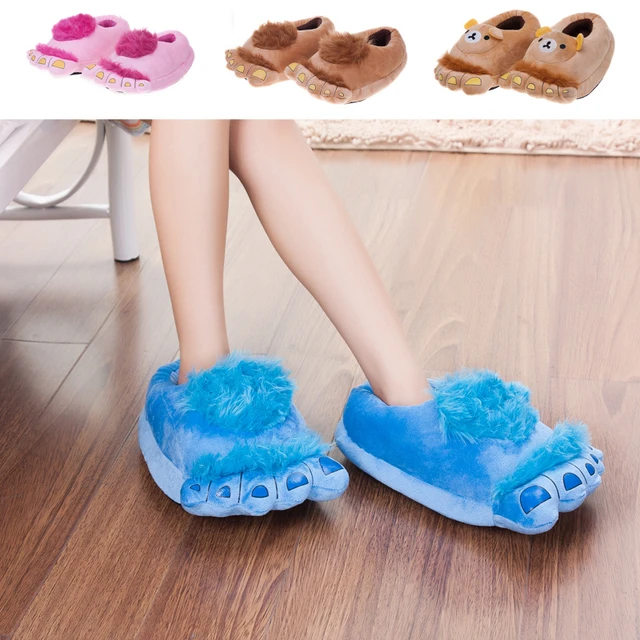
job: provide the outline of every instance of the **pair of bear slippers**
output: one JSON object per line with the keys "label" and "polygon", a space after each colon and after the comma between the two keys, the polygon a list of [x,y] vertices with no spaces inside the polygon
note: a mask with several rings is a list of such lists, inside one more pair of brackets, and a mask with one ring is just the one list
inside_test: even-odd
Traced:
{"label": "pair of bear slippers", "polygon": [[539,20],[531,12],[515,10],[503,13],[482,23],[472,20],[465,24],[465,32],[451,50],[441,57],[434,71],[436,80],[450,90],[460,90],[469,95],[484,93],[497,87],[510,88],[527,95],[565,104],[589,95],[603,79],[610,65],[615,46],[613,34],[602,17],[594,13],[581,13],[568,16],[552,27],[541,27]]}
{"label": "pair of bear slippers", "polygon": [[52,29],[52,39],[47,43],[38,45],[26,53],[30,63],[38,69],[46,70],[56,75],[70,75],[79,73],[111,90],[124,93],[146,93],[166,88],[179,81],[189,71],[194,59],[194,53],[186,37],[178,31],[167,31],[155,34],[145,29],[131,30],[128,23],[120,17],[111,15],[96,17],[86,14],[79,14],[59,21]]}

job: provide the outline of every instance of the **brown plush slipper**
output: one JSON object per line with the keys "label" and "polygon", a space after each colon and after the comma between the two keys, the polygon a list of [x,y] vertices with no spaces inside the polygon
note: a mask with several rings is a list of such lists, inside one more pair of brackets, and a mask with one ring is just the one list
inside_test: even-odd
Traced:
{"label": "brown plush slipper", "polygon": [[536,31],[540,26],[538,19],[529,12],[516,10],[503,13],[479,24],[476,20],[471,20],[465,24],[466,31],[450,51],[440,58],[435,69],[435,77],[442,85],[452,90],[462,89],[466,94],[477,94],[486,92],[498,86],[500,76],[512,68],[517,61],[521,60],[535,36]]}
{"label": "brown plush slipper", "polygon": [[343,33],[334,33],[326,35],[321,39],[317,53],[306,62],[298,58],[292,59],[285,70],[285,75],[310,94],[320,99],[334,103],[343,104],[362,101],[386,87],[397,77],[405,66],[407,57],[405,44],[397,29],[382,27],[355,34]]}
{"label": "brown plush slipper", "polygon": [[291,22],[274,23],[268,22],[255,31],[243,46],[226,51],[227,68],[234,71],[238,77],[246,79],[254,86],[265,86],[285,80],[284,70],[288,64],[294,60],[307,61],[318,49],[320,38],[335,31],[333,23],[326,17],[318,16],[313,18]]}
{"label": "brown plush slipper", "polygon": [[531,44],[522,60],[516,63],[510,71],[501,76],[500,85],[506,88],[512,88],[532,96],[545,98],[556,102],[567,103],[590,94],[603,78],[610,64],[614,51],[614,37],[605,21],[599,15],[592,13],[582,13],[567,17],[552,28],[544,27],[538,30],[536,39]]}

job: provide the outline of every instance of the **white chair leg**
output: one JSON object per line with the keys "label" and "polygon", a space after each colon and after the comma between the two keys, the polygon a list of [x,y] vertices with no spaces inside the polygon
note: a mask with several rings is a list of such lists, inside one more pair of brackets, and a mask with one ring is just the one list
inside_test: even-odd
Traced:
{"label": "white chair leg", "polygon": [[134,214],[133,179],[133,157],[131,136],[110,123],[106,123],[106,133],[108,157],[108,184],[110,219],[114,256],[115,260],[121,262],[128,262],[139,258],[139,252]]}

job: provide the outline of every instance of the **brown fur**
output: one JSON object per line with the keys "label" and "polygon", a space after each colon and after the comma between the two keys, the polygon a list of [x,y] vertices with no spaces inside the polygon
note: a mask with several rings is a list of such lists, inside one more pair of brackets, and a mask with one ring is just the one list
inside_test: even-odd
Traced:
{"label": "brown fur", "polygon": [[446,52],[438,61],[438,64],[453,72],[464,72],[476,75],[493,75],[492,73],[480,66],[471,64],[458,59]]}
{"label": "brown fur", "polygon": [[345,85],[345,84],[343,79],[338,75],[336,75],[320,70],[313,65],[309,61],[305,66],[311,73],[324,82],[335,85],[338,87],[350,88]]}
{"label": "brown fur", "polygon": [[262,56],[244,47],[238,47],[236,51],[238,56],[246,62],[250,64],[261,66],[265,68],[273,71],[277,71],[277,70],[272,63]]}
{"label": "brown fur", "polygon": [[542,82],[549,84],[555,84],[561,87],[569,87],[578,88],[579,84],[574,80],[562,74],[550,74],[544,66],[527,62],[521,61],[514,65],[513,71],[521,72],[524,75],[530,75]]}
{"label": "brown fur", "polygon": [[319,45],[319,54],[321,58],[327,62],[340,65],[357,64],[365,60],[369,53],[369,46],[365,40],[348,33],[335,33],[326,36],[321,39]]}
{"label": "brown fur", "polygon": [[298,32],[296,26],[291,22],[276,23],[268,22],[259,27],[252,35],[252,43],[258,48],[269,50],[276,50],[285,48],[291,45],[296,41]]}

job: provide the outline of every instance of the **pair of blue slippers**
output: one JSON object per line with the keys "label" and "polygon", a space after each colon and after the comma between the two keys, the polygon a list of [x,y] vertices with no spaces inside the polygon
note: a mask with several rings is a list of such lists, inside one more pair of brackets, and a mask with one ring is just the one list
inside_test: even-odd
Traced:
{"label": "pair of blue slippers", "polygon": [[[388,406],[366,384],[352,390],[336,433],[337,446],[352,463],[389,487],[450,518],[473,525],[502,527],[526,534],[544,533],[556,523],[559,513],[576,509],[600,484],[604,469],[602,452],[590,446],[586,426],[562,422],[553,430],[541,423],[537,411],[530,405],[528,389],[517,383],[506,383],[490,371],[461,372],[430,383],[433,399],[413,407]],[[139,444],[152,476],[164,493],[192,514],[206,516],[263,515],[272,510],[286,510],[307,500],[326,501],[339,497],[348,487],[349,477],[344,467],[328,455],[330,446],[309,429],[293,403],[294,385],[279,361],[233,353],[208,370],[191,374],[184,385],[177,385],[179,361],[160,368],[151,380],[145,405],[139,421]]]}

